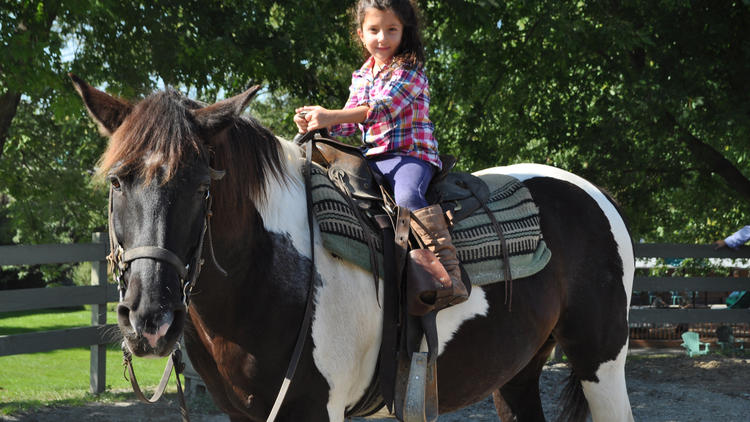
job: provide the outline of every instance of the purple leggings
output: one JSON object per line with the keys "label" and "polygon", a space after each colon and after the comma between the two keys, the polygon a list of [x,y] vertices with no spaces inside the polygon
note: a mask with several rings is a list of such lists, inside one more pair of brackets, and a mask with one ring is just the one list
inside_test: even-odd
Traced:
{"label": "purple leggings", "polygon": [[409,156],[389,154],[375,157],[368,157],[368,162],[372,170],[383,176],[392,189],[396,204],[414,211],[429,205],[425,198],[425,194],[435,171],[435,167],[423,160]]}

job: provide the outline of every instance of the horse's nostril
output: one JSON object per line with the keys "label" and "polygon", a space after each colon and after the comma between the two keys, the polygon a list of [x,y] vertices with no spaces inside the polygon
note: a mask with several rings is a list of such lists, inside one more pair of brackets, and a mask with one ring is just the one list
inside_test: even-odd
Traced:
{"label": "horse's nostril", "polygon": [[117,315],[118,321],[121,327],[132,328],[130,317],[130,309],[126,306],[120,303],[117,307]]}

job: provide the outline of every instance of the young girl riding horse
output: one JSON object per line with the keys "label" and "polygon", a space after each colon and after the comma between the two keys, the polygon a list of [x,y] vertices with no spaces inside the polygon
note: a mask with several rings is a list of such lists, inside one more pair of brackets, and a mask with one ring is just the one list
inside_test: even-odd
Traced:
{"label": "young girl riding horse", "polygon": [[428,80],[424,72],[424,50],[419,31],[416,7],[408,0],[360,0],[356,5],[357,34],[369,57],[359,69],[353,72],[349,99],[342,110],[331,110],[318,106],[305,106],[297,109],[294,119],[300,133],[328,127],[332,136],[350,136],[358,126],[362,133],[363,151],[372,170],[381,174],[392,190],[396,204],[413,211],[412,229],[429,250],[435,253],[450,276],[451,298],[444,302],[452,305],[465,301],[469,296],[462,281],[455,250],[444,214],[439,205],[428,205],[425,195],[433,174],[443,166],[438,156],[438,146],[433,134],[434,125],[429,118],[429,93]]}

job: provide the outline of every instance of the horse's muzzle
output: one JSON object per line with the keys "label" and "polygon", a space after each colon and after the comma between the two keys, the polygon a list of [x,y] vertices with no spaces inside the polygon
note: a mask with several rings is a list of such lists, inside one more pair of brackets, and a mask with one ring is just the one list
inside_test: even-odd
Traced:
{"label": "horse's muzzle", "polygon": [[186,315],[186,307],[181,304],[165,311],[161,306],[158,311],[145,313],[132,311],[125,302],[119,304],[117,308],[118,320],[118,325],[124,337],[124,345],[137,357],[150,356],[157,356],[162,357],[168,355],[173,350],[174,344],[178,341],[183,329]]}

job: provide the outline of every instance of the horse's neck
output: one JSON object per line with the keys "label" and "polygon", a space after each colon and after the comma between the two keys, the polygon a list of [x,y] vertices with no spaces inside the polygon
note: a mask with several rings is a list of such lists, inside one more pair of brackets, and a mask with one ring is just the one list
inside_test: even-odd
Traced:
{"label": "horse's neck", "polygon": [[265,191],[267,195],[264,201],[260,201],[255,205],[265,230],[285,236],[289,236],[295,248],[302,255],[310,257],[309,227],[307,217],[307,208],[304,182],[302,177],[301,168],[304,159],[300,148],[294,144],[280,139],[282,151],[282,161],[284,165],[283,171],[285,175],[285,180],[281,180],[274,177],[268,178]]}
{"label": "horse's neck", "polygon": [[[272,171],[267,171],[263,188],[256,191],[266,192],[264,197],[245,197],[244,201],[249,201],[251,212],[246,221],[223,220],[221,227],[215,227],[215,236],[217,246],[223,250],[222,254],[247,259],[246,251],[257,243],[261,231],[290,235],[299,252],[309,257],[309,242],[304,185],[301,172],[301,167],[304,161],[302,150],[293,143],[279,139],[280,171],[283,177],[278,177]],[[234,211],[230,210],[217,210],[216,214],[232,215]]]}
{"label": "horse's neck", "polygon": [[[266,234],[263,230],[257,215],[253,215],[250,220],[244,224],[218,230],[213,230],[211,245],[204,244],[204,251],[203,255],[207,268],[213,267],[213,258],[208,248],[212,248],[216,263],[230,274],[243,276],[249,269],[249,263],[248,256],[252,256],[256,251],[264,247]],[[216,281],[221,282],[228,277],[221,277]]]}
{"label": "horse's neck", "polygon": [[[281,142],[284,178],[268,177],[265,185],[266,198],[254,200],[254,212],[250,221],[234,224],[226,224],[219,230],[214,231],[213,240],[217,262],[228,271],[230,277],[223,277],[216,274],[209,274],[212,284],[220,290],[233,289],[235,283],[242,283],[249,290],[258,279],[258,274],[271,270],[266,268],[270,263],[274,253],[286,253],[277,249],[295,249],[297,254],[306,257],[310,256],[309,228],[307,221],[307,210],[304,187],[300,168],[303,162],[301,151],[297,146],[286,141]],[[210,259],[208,255],[203,256]]]}
{"label": "horse's neck", "polygon": [[[193,299],[194,307],[203,320],[206,328],[213,335],[232,336],[245,329],[235,324],[225,324],[226,320],[252,322],[254,327],[258,324],[263,325],[263,321],[246,321],[248,306],[258,311],[274,305],[273,294],[268,287],[275,284],[273,279],[276,255],[280,254],[274,238],[279,237],[264,228],[261,219],[256,215],[247,226],[247,230],[229,235],[225,232],[214,236],[213,243],[217,263],[226,271],[227,275],[221,274],[211,260],[210,251],[203,254],[206,264],[197,283]],[[273,312],[259,312],[252,315],[273,315]]]}

